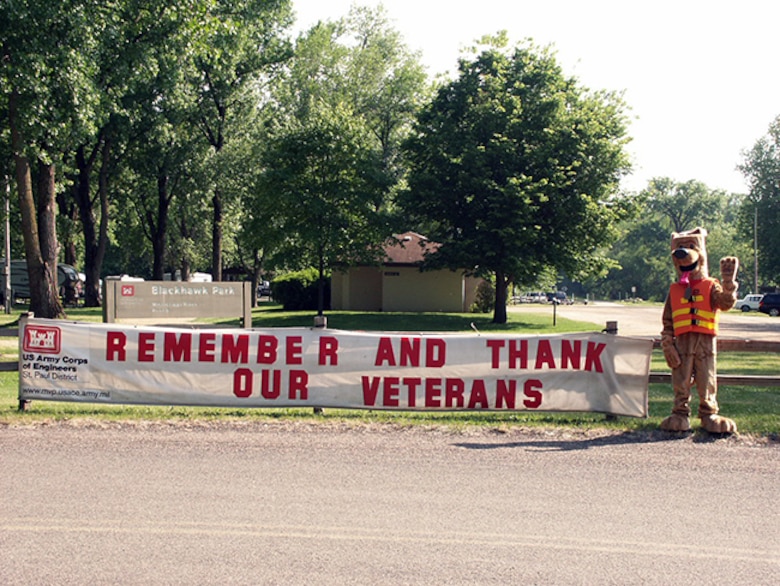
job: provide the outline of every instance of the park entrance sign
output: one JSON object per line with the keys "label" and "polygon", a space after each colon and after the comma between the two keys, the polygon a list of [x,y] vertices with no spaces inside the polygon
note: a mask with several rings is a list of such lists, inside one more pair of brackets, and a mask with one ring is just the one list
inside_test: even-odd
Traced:
{"label": "park entrance sign", "polygon": [[594,333],[536,336],[452,334],[393,334],[340,331],[322,328],[206,329],[78,323],[26,318],[21,325],[20,372],[20,401],[51,400],[108,403],[242,407],[310,407],[385,410],[470,411],[557,411],[594,412],[646,418],[649,366],[653,340]]}
{"label": "park entrance sign", "polygon": [[158,324],[170,319],[208,317],[241,317],[243,326],[247,328],[251,327],[251,282],[204,282],[200,283],[171,281],[125,281],[107,278],[104,282],[104,302],[103,306],[104,322],[113,323],[118,320],[131,319],[155,320]]}

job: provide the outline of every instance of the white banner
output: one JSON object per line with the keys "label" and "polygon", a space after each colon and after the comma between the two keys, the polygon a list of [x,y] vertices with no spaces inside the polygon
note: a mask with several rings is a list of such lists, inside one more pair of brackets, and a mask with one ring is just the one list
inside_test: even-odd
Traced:
{"label": "white banner", "polygon": [[454,334],[386,334],[303,328],[243,329],[195,329],[78,323],[29,318],[21,334],[20,399],[108,403],[242,407],[318,407],[385,410],[436,410],[597,412],[646,418],[648,379],[652,340],[595,333],[533,336]]}

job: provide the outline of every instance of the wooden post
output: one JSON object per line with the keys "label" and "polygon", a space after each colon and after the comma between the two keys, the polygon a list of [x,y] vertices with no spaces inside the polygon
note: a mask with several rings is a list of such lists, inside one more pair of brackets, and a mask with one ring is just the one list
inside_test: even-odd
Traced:
{"label": "wooden post", "polygon": [[[612,335],[617,335],[618,331],[618,321],[607,321],[606,326],[603,332]],[[613,421],[617,420],[617,416],[610,414],[606,414],[606,421]]]}
{"label": "wooden post", "polygon": [[22,374],[21,363],[23,352],[26,326],[29,318],[34,317],[32,312],[21,314],[19,321],[18,332],[19,371],[19,376],[18,391],[19,395],[18,406],[18,410],[24,412],[29,410],[31,402],[30,400],[22,400],[21,396]]}

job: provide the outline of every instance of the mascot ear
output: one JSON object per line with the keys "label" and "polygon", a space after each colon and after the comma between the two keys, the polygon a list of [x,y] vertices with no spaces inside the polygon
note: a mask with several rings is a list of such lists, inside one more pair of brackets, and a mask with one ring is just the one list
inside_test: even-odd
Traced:
{"label": "mascot ear", "polygon": [[706,238],[708,236],[708,232],[705,228],[701,227],[697,227],[690,233],[694,234],[698,234],[702,236],[702,238]]}

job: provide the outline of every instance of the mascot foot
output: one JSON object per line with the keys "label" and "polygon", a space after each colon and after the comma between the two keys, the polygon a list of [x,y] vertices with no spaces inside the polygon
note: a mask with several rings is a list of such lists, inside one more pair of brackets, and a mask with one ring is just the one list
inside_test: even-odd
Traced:
{"label": "mascot foot", "polygon": [[688,417],[676,414],[672,414],[663,420],[660,426],[661,430],[672,432],[686,432],[690,430],[690,421]]}
{"label": "mascot foot", "polygon": [[731,419],[717,415],[706,415],[701,417],[701,422],[703,429],[710,433],[717,434],[728,434],[735,433],[737,429],[736,423]]}

